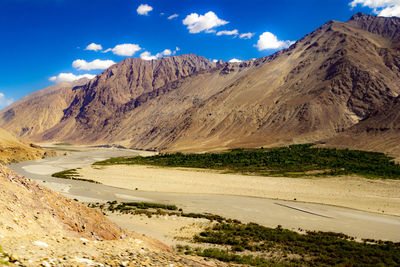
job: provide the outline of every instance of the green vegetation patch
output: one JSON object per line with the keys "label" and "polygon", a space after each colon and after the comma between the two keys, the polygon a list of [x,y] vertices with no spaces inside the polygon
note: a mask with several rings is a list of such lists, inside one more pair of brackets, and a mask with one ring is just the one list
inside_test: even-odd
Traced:
{"label": "green vegetation patch", "polygon": [[53,145],[60,146],[72,146],[72,144],[68,143],[56,143]]}
{"label": "green vegetation patch", "polygon": [[400,179],[400,165],[395,163],[392,158],[382,153],[343,149],[320,148],[312,147],[314,144],[302,144],[270,149],[235,149],[228,152],[222,153],[186,154],[180,153],[168,154],[164,154],[147,157],[138,156],[134,157],[126,157],[112,158],[107,160],[94,163],[94,165],[132,164],[162,166],[167,167],[179,167],[202,168],[234,172],[245,174],[254,174],[266,176],[280,176],[299,177],[304,176],[349,175],[354,174],[370,178],[381,178]]}
{"label": "green vegetation patch", "polygon": [[[299,233],[289,230],[283,229],[280,225],[276,228],[270,228],[251,223],[247,224],[235,223],[219,223],[214,226],[202,232],[194,237],[195,241],[201,243],[215,244],[221,246],[226,249],[217,248],[193,250],[193,253],[200,256],[216,258],[222,261],[253,265],[254,266],[264,266],[267,264],[280,264],[318,266],[400,266],[400,243],[396,243],[385,241],[364,240],[363,242],[357,242],[351,237],[344,234],[329,232],[321,232],[309,231],[305,233]],[[266,254],[265,258],[261,255]]]}
{"label": "green vegetation patch", "polygon": [[115,209],[119,210],[132,209],[132,207],[134,207],[140,209],[157,209],[174,210],[178,210],[178,208],[174,205],[168,205],[156,203],[144,202],[124,202],[115,207]]}
{"label": "green vegetation patch", "polygon": [[206,219],[210,221],[224,222],[228,222],[230,223],[234,222],[239,223],[240,221],[236,220],[228,219],[221,216],[208,213],[186,213],[180,208],[174,205],[170,205],[157,203],[145,202],[125,202],[109,201],[105,204],[93,203],[88,204],[88,207],[101,209],[103,212],[108,211],[113,212],[111,213],[117,212],[125,214],[141,215],[145,215],[150,218],[155,215],[166,216],[175,216],[191,218]]}
{"label": "green vegetation patch", "polygon": [[82,177],[78,174],[77,169],[69,169],[71,170],[67,170],[59,172],[52,174],[52,177],[60,178],[65,179],[69,179],[82,181],[99,184],[99,182],[93,180],[81,178]]}
{"label": "green vegetation patch", "polygon": [[341,233],[309,231],[298,230],[300,232],[284,229],[280,226],[273,228],[266,227],[253,223],[245,224],[237,220],[225,218],[221,216],[207,213],[186,213],[181,209],[174,205],[145,202],[124,202],[110,201],[104,204],[96,203],[87,204],[90,208],[98,208],[103,211],[143,215],[150,217],[157,215],[177,216],[208,219],[214,224],[192,238],[193,244],[203,244],[202,247],[196,247],[177,245],[176,250],[181,253],[216,259],[226,262],[256,266],[400,266],[400,244],[388,241],[377,241],[370,239],[366,239],[359,242],[352,237]]}
{"label": "green vegetation patch", "polygon": [[285,266],[287,265],[277,263],[273,260],[251,255],[239,255],[235,253],[229,252],[229,251],[216,248],[209,248],[205,249],[199,248],[192,248],[188,245],[184,246],[178,244],[176,248],[179,253],[183,253],[186,255],[195,255],[203,257],[216,259],[220,261],[225,262],[240,264],[255,266]]}

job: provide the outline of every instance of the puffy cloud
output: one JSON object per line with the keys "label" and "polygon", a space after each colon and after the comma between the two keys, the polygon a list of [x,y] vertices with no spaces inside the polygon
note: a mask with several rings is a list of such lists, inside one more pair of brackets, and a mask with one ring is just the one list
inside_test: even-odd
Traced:
{"label": "puffy cloud", "polygon": [[217,18],[219,17],[213,12],[211,10],[203,15],[200,15],[196,13],[192,13],[192,14],[186,16],[186,18],[182,21],[184,25],[186,25],[190,33],[199,33],[203,31],[208,32],[206,33],[214,32],[216,31],[212,28],[215,28],[226,24],[230,22]]}
{"label": "puffy cloud", "polygon": [[239,34],[237,29],[236,29],[229,31],[225,30],[217,32],[216,36],[217,34],[217,36],[226,35],[235,35],[235,36]]}
{"label": "puffy cloud", "polygon": [[79,70],[91,70],[100,69],[100,70],[108,68],[112,65],[116,63],[115,62],[111,60],[101,60],[97,59],[90,62],[85,61],[87,60],[77,59],[79,60],[75,60],[72,64],[73,67]]}
{"label": "puffy cloud", "polygon": [[2,108],[6,107],[10,105],[14,102],[14,99],[10,98],[12,99],[5,98],[7,97],[2,93],[0,91],[0,108]]}
{"label": "puffy cloud", "polygon": [[257,47],[259,51],[271,49],[281,49],[289,47],[289,46],[295,42],[291,41],[284,41],[278,40],[277,36],[276,36],[270,32],[264,32],[264,33],[260,35],[259,39],[255,47]]}
{"label": "puffy cloud", "polygon": [[111,49],[111,48],[108,49],[103,52],[105,53],[111,51],[115,54],[117,55],[124,56],[133,56],[137,51],[141,50],[141,47],[139,45],[135,44],[120,44]]}
{"label": "puffy cloud", "polygon": [[167,18],[170,20],[175,18],[179,16],[178,14],[174,14],[172,15],[171,15]]}
{"label": "puffy cloud", "polygon": [[146,51],[140,54],[140,58],[143,60],[153,60],[157,59],[157,57],[152,55],[151,54],[150,52]]}
{"label": "puffy cloud", "polygon": [[98,51],[103,49],[101,45],[100,44],[92,43],[88,45],[85,50]]}
{"label": "puffy cloud", "polygon": [[233,58],[227,62],[232,63],[238,63],[243,61],[235,58]]}
{"label": "puffy cloud", "polygon": [[353,0],[349,5],[354,8],[358,5],[362,5],[364,7],[368,7],[374,10],[374,13],[378,14],[380,16],[388,17],[395,16],[400,17],[400,1],[398,0]]}
{"label": "puffy cloud", "polygon": [[250,33],[250,32],[248,33],[243,33],[239,35],[239,38],[244,39],[251,39],[254,35],[254,33]]}
{"label": "puffy cloud", "polygon": [[87,74],[79,75],[75,75],[71,73],[60,73],[59,75],[50,77],[49,79],[50,81],[58,83],[63,82],[71,82],[84,78],[92,79],[96,76],[95,75]]}
{"label": "puffy cloud", "polygon": [[213,59],[212,62],[216,63],[220,60],[215,59]]}
{"label": "puffy cloud", "polygon": [[173,53],[172,52],[170,49],[166,49],[160,53],[157,53],[156,56],[157,57],[159,58],[165,56],[169,56]]}
{"label": "puffy cloud", "polygon": [[142,4],[140,5],[139,5],[137,9],[137,13],[140,15],[148,15],[149,12],[153,10],[153,7],[150,6],[146,4]]}
{"label": "puffy cloud", "polygon": [[394,17],[392,16],[400,17],[400,4],[395,6],[389,7],[384,9],[379,12],[379,16],[388,17]]}
{"label": "puffy cloud", "polygon": [[[144,60],[153,60],[161,58],[165,56],[169,56],[173,54],[173,52],[169,49],[165,49],[165,50],[161,52],[156,54],[157,55],[151,55],[151,53],[147,51],[144,52],[140,54],[140,58]],[[178,50],[175,50],[174,53],[175,55],[175,52]]]}

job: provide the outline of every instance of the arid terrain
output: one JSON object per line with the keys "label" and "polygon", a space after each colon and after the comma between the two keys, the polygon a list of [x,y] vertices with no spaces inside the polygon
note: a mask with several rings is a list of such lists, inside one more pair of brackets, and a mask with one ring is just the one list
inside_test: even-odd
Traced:
{"label": "arid terrain", "polygon": [[[40,94],[31,95],[2,111],[0,125],[25,140],[41,142],[68,142],[76,144],[118,144],[131,148],[170,151],[207,151],[238,147],[266,147],[294,143],[315,142],[319,141],[357,148],[397,153],[396,115],[385,110],[396,104],[400,89],[398,81],[400,76],[399,34],[398,29],[400,19],[379,17],[358,13],[347,22],[330,21],[298,41],[289,48],[263,58],[237,63],[213,63],[202,57],[194,55],[175,56],[152,61],[130,58],[112,66],[84,85],[71,84],[43,90]],[[333,139],[343,133],[350,137]],[[377,118],[383,112],[388,120]],[[351,138],[354,131],[358,132],[357,138]],[[386,139],[390,140],[390,145],[384,144]]]}
{"label": "arid terrain", "polygon": [[82,178],[89,179],[111,186],[133,190],[137,188],[143,191],[191,194],[208,194],[245,196],[274,199],[291,200],[340,206],[354,209],[400,216],[400,180],[386,180],[382,179],[370,180],[361,177],[353,176],[313,178],[297,178],[275,177],[255,176],[217,173],[213,173],[209,171],[184,169],[164,168],[145,166],[132,166],[116,165],[114,166],[88,166],[78,170]]}
{"label": "arid terrain", "polygon": [[[106,166],[90,165],[94,162],[111,156],[134,155],[152,155],[152,152],[67,146],[53,146],[61,151],[71,150],[70,154],[38,161],[18,163],[11,166],[14,170],[34,179],[39,183],[73,199],[88,203],[104,203],[108,201],[140,201],[170,204],[174,204],[188,212],[206,212],[247,222],[255,222],[270,227],[281,225],[291,230],[301,229],[342,232],[357,237],[400,241],[400,235],[394,234],[395,229],[400,226],[400,221],[398,180],[370,179],[355,176],[298,178],[268,177],[221,173],[216,171],[180,168],[164,168],[145,166],[128,166],[124,165]],[[174,233],[182,226],[197,222],[178,219],[159,220],[151,223],[145,218],[136,218],[132,221],[127,217],[112,216],[119,224],[132,230],[136,227],[139,232],[162,240],[170,245],[177,244],[172,239],[163,239],[162,228]],[[55,178],[50,174],[72,168],[77,168],[81,178],[97,181],[102,184],[89,183],[84,181]],[[155,225],[154,232],[149,225]],[[330,218],[319,217],[323,215]]]}
{"label": "arid terrain", "polygon": [[[285,49],[266,57],[235,63],[215,61],[193,54],[174,56],[178,49],[170,56],[152,59],[128,58],[107,68],[92,79],[83,78],[72,82],[61,82],[26,96],[0,111],[0,159],[0,172],[0,263],[31,266],[236,266],[222,261],[264,266],[260,262],[306,265],[325,260],[326,265],[346,265],[346,253],[350,251],[349,265],[360,260],[376,260],[371,255],[388,255],[390,262],[379,256],[376,262],[391,265],[398,260],[400,233],[400,167],[392,159],[400,160],[400,18],[381,17],[357,13],[346,22],[329,21]],[[197,159],[204,152],[225,152],[220,169],[209,166],[179,167],[190,152]],[[171,165],[124,163],[128,157],[139,156],[153,161],[153,155],[170,156]],[[307,151],[312,159],[311,146],[321,150],[316,161],[301,166],[302,151]],[[115,164],[93,164],[114,157],[123,161]],[[232,235],[227,237],[211,228],[220,225]],[[242,169],[223,166],[223,160],[238,163]],[[333,149],[329,150],[324,147],[366,150],[385,154]],[[270,148],[294,151],[281,157]],[[252,241],[247,236],[256,237],[262,231],[264,240]],[[200,246],[196,252],[176,245]],[[340,251],[341,259],[337,260],[331,251]],[[202,254],[203,248],[211,248],[211,255]],[[350,158],[354,165],[340,166]],[[324,159],[331,161],[329,167],[323,168]],[[248,234],[241,238],[248,241],[237,240],[243,232]],[[239,158],[247,152],[249,158]],[[262,255],[265,259],[251,258]]]}
{"label": "arid terrain", "polygon": [[15,137],[11,134],[3,129],[0,128],[0,163],[7,164],[13,162],[24,161],[29,160],[40,159],[45,157],[54,156],[55,154],[50,150],[42,149],[41,147],[34,144],[29,144],[22,142]]}
{"label": "arid terrain", "polygon": [[[152,264],[158,266],[166,266],[170,264],[177,266],[207,266],[202,262],[182,258],[171,253],[169,248],[158,241],[124,230],[112,222],[100,213],[50,190],[27,178],[23,177],[0,165],[0,189],[2,197],[0,203],[0,245],[7,254],[5,258],[13,262],[27,266],[57,266],[61,265],[68,266],[100,266],[106,264],[111,266],[120,265],[131,266]],[[208,262],[208,266],[212,266],[214,262]],[[219,266],[223,266],[222,262]]]}

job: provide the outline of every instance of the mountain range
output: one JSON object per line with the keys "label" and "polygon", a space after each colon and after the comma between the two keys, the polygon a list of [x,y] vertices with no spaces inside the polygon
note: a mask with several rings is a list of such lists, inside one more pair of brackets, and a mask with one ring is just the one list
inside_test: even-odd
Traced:
{"label": "mountain range", "polygon": [[131,148],[164,151],[208,151],[239,147],[268,147],[295,143],[316,142],[322,144],[388,152],[400,155],[399,135],[400,87],[400,19],[379,17],[357,13],[347,22],[330,21],[287,48],[267,57],[236,63],[219,62],[215,63],[194,54],[169,57],[148,61],[135,58],[129,58],[110,67],[93,79],[55,85],[29,95],[0,112],[0,126],[23,139],[32,142],[68,142],[76,144],[116,144]]}

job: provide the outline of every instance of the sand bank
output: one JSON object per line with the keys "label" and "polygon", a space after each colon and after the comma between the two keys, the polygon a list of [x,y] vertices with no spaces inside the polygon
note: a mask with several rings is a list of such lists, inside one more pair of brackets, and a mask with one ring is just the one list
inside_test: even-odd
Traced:
{"label": "sand bank", "polygon": [[115,166],[89,166],[82,168],[79,172],[83,178],[94,180],[106,185],[139,191],[203,194],[215,194],[245,196],[278,199],[327,204],[372,212],[375,212],[400,216],[400,180],[367,179],[355,176],[348,176],[321,178],[293,178],[252,176],[232,174],[225,174],[187,169],[161,168],[157,167],[141,166],[113,165]]}

